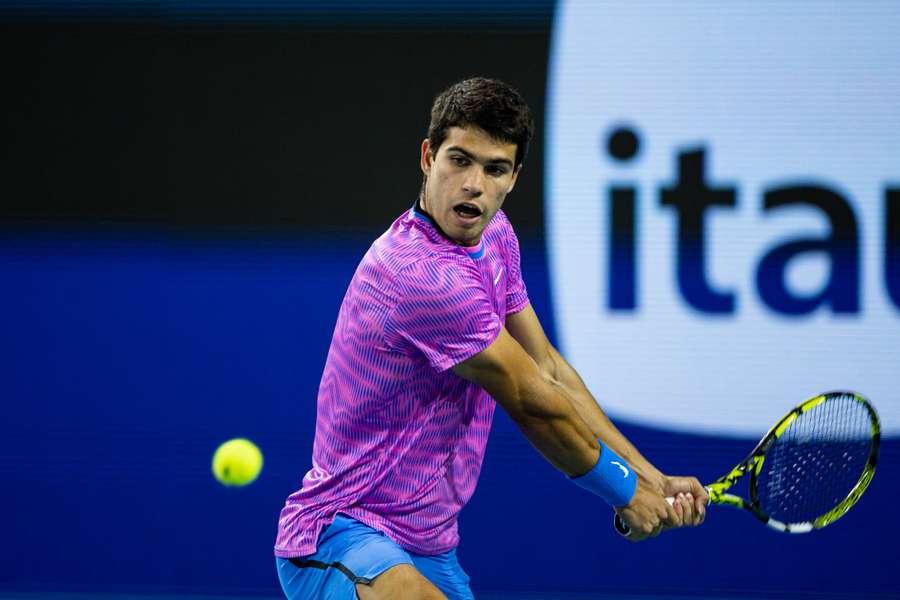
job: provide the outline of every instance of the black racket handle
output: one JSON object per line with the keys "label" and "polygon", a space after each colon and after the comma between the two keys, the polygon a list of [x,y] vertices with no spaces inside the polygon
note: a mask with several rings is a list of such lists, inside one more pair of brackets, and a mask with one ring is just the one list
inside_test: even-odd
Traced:
{"label": "black racket handle", "polygon": [[618,533],[624,537],[630,537],[631,533],[631,529],[618,514],[614,514],[614,527]]}

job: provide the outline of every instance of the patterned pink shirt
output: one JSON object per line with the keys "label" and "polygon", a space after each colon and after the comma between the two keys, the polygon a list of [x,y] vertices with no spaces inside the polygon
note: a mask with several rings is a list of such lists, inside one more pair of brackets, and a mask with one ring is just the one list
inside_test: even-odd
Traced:
{"label": "patterned pink shirt", "polygon": [[280,516],[274,555],[284,557],[313,555],[319,535],[339,511],[381,531],[405,548],[419,554],[439,554],[458,546],[457,515],[475,491],[496,403],[482,388],[457,376],[450,368],[483,350],[497,338],[507,316],[524,308],[529,301],[521,275],[518,241],[505,214],[500,210],[486,227],[479,247],[464,248],[445,238],[426,215],[411,208],[374,242],[355,272],[341,307],[319,389],[312,467],[304,477],[301,489],[289,496]]}

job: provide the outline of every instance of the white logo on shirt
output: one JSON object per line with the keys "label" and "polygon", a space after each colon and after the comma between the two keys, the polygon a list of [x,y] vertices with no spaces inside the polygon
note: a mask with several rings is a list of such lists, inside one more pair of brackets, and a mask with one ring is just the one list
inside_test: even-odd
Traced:
{"label": "white logo on shirt", "polygon": [[494,279],[494,285],[497,285],[503,272],[503,266],[500,266],[500,268],[497,273]]}

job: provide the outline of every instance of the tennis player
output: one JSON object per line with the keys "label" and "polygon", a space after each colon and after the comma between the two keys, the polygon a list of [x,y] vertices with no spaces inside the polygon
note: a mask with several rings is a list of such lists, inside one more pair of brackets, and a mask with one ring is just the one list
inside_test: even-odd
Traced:
{"label": "tennis player", "polygon": [[302,488],[289,496],[280,515],[275,551],[278,575],[288,599],[472,599],[468,578],[456,558],[458,514],[475,490],[496,404],[505,409],[536,449],[574,484],[598,495],[618,512],[639,540],[679,526],[701,524],[708,496],[695,478],[665,476],[641,456],[606,417],[575,371],[549,342],[530,304],[521,273],[518,240],[501,206],[518,181],[533,131],[533,118],[519,93],[503,82],[476,77],[455,84],[436,97],[420,160],[424,181],[418,198],[367,251],[354,275],[342,303],[320,385],[312,466],[303,479]]}

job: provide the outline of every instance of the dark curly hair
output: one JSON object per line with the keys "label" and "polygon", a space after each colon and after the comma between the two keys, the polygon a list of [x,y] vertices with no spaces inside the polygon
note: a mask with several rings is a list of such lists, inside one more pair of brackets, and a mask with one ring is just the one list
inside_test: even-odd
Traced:
{"label": "dark curly hair", "polygon": [[516,144],[515,168],[523,163],[534,131],[534,122],[529,107],[517,90],[502,81],[480,77],[475,77],[455,83],[437,96],[431,110],[431,119],[427,133],[432,151],[435,155],[445,140],[450,127],[476,126],[496,140]]}

